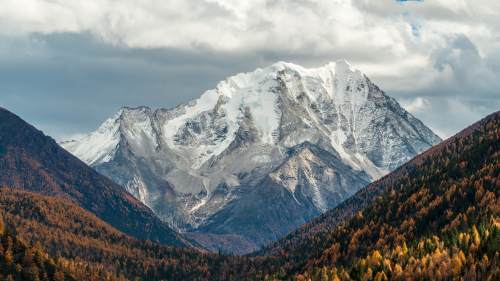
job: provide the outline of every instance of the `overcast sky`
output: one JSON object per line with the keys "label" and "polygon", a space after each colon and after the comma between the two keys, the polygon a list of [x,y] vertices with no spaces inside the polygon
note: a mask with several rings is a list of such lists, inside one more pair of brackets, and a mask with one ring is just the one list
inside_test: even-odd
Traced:
{"label": "overcast sky", "polygon": [[2,0],[0,7],[0,105],[19,115],[58,140],[94,130],[103,120],[112,115],[122,106],[170,107],[197,97],[229,75],[265,66],[281,60],[312,67],[343,58],[362,71],[384,90],[441,136],[446,138],[489,113],[500,110],[500,0],[428,0],[422,1],[370,0],[161,0]]}

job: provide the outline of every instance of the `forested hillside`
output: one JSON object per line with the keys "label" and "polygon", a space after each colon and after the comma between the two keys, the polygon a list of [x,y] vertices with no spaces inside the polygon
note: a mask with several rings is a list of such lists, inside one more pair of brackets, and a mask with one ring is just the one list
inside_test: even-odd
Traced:
{"label": "forested hillside", "polygon": [[3,220],[0,215],[0,280],[11,281],[35,281],[42,280],[51,281],[76,280],[73,275],[66,270],[62,264],[62,260],[55,260],[45,253],[40,244],[35,244],[34,246],[30,246],[17,237],[11,229],[5,226]]}
{"label": "forested hillside", "polygon": [[[298,280],[391,280],[407,279],[414,280],[458,280],[462,278],[469,280],[498,280],[500,276],[499,262],[500,238],[500,112],[489,116],[451,139],[418,157],[411,163],[382,180],[384,191],[351,218],[326,231],[317,230],[318,225],[311,224],[294,233],[272,249],[284,262],[281,270],[272,277],[281,281],[294,277]],[[339,213],[334,210],[330,215]],[[319,221],[328,221],[327,217]]]}
{"label": "forested hillside", "polygon": [[244,257],[232,257],[202,252],[195,250],[164,246],[148,241],[140,241],[123,234],[99,219],[94,215],[68,201],[10,188],[1,188],[0,193],[0,207],[5,223],[15,230],[18,236],[30,245],[38,245],[51,255],[58,258],[77,280],[106,280],[133,280],[137,277],[141,280],[258,280],[263,279],[264,275],[258,272],[259,268],[269,268],[269,272],[273,270],[271,259],[260,258],[252,259]]}

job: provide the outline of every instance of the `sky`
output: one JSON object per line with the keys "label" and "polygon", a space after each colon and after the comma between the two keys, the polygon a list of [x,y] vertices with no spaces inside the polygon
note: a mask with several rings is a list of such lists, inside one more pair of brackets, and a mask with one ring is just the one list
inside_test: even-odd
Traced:
{"label": "sky", "polygon": [[317,67],[339,59],[347,60],[443,138],[450,136],[490,113],[500,110],[500,0],[436,0],[414,1],[382,0],[164,0],[2,0],[0,11],[0,106],[7,108],[58,140],[64,140],[94,130],[122,106],[171,107],[198,97],[228,76],[266,66],[278,61],[286,61],[309,67]]}

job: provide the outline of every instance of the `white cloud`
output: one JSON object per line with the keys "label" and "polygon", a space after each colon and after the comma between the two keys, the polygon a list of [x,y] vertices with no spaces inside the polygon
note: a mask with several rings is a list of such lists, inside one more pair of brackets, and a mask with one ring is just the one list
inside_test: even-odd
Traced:
{"label": "white cloud", "polygon": [[429,100],[421,97],[418,97],[410,101],[401,101],[402,105],[405,109],[411,113],[415,113],[423,110],[430,106],[430,104]]}
{"label": "white cloud", "polygon": [[[387,92],[400,100],[409,100],[408,109],[420,114],[434,108],[434,100],[439,97],[456,98],[461,104],[474,105],[479,102],[499,101],[500,51],[500,0],[440,0],[400,3],[396,1],[348,0],[98,0],[2,0],[0,11],[0,37],[25,36],[35,33],[49,34],[65,32],[90,34],[114,46],[147,49],[164,48],[193,51],[203,55],[212,53],[233,55],[235,59],[247,60],[256,54],[273,54],[267,57],[282,59],[291,58],[307,66],[316,66],[330,60],[346,58],[363,71]],[[263,64],[269,63],[264,59]]]}
{"label": "white cloud", "polygon": [[[499,1],[447,0],[402,4],[392,1],[343,0],[252,0],[169,0],[165,1],[107,0],[3,0],[0,16],[0,34],[25,34],[33,32],[47,33],[60,32],[89,32],[106,40],[111,43],[139,48],[159,48],[163,47],[187,49],[207,48],[218,51],[237,52],[250,52],[270,50],[274,52],[284,51],[301,53],[308,52],[324,56],[342,54],[355,63],[379,66],[380,71],[373,67],[374,75],[387,75],[387,65],[396,61],[419,61],[415,66],[420,69],[432,67],[431,52],[446,43],[447,37],[453,34],[463,34],[475,42],[483,56],[495,48],[490,48],[492,41],[500,41],[498,32],[499,22],[492,19],[500,15]],[[392,76],[401,76],[407,74],[403,71],[388,74]]]}

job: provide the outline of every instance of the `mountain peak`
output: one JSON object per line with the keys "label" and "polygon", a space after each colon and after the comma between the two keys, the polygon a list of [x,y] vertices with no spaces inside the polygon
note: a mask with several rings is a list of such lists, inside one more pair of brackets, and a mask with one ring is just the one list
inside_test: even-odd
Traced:
{"label": "mountain peak", "polygon": [[328,62],[325,64],[321,66],[308,68],[291,62],[283,61],[278,61],[267,67],[265,68],[282,68],[280,69],[286,68],[307,70],[311,70],[325,68],[334,68],[339,66],[341,67],[350,69],[354,71],[352,64],[347,60],[342,58],[337,60]]}
{"label": "mountain peak", "polygon": [[274,73],[285,70],[290,70],[302,76],[327,75],[336,75],[340,73],[343,77],[350,73],[362,73],[353,67],[347,60],[343,59],[338,60],[329,62],[328,63],[318,67],[307,68],[300,65],[289,62],[283,61],[279,61],[267,67],[262,69],[258,69],[257,72],[262,71],[265,73]]}
{"label": "mountain peak", "polygon": [[[336,75],[342,74],[353,73],[360,73],[362,72],[358,70],[353,67],[348,61],[344,59],[340,59],[335,62],[334,65]],[[332,67],[332,66],[331,62],[328,66]]]}
{"label": "mountain peak", "polygon": [[124,106],[120,108],[118,112],[122,114],[126,114],[130,112],[135,112],[139,111],[141,112],[150,113],[152,109],[150,107],[146,106],[138,106],[132,107],[128,106]]}
{"label": "mountain peak", "polygon": [[277,69],[284,69],[288,68],[293,69],[302,68],[302,66],[289,62],[283,61],[279,61],[275,63],[268,67],[266,68]]}
{"label": "mountain peak", "polygon": [[351,63],[347,60],[342,58],[343,59],[339,59],[334,62],[335,63],[330,62],[329,64],[335,64],[336,66],[340,66],[349,68],[353,68],[352,67]]}
{"label": "mountain peak", "polygon": [[[160,217],[179,229],[198,229],[214,218],[210,229],[225,228],[214,215],[248,199],[247,191],[260,198],[266,195],[252,192],[262,184],[279,184],[287,182],[286,191],[292,193],[284,197],[278,196],[283,188],[275,188],[277,200],[294,199],[296,190],[305,190],[308,204],[309,215],[288,220],[298,222],[324,211],[328,201],[338,203],[367,181],[379,178],[400,165],[421,151],[440,141],[432,131],[406,111],[393,99],[387,96],[364,75],[343,59],[317,68],[308,68],[282,61],[252,72],[236,74],[218,83],[215,89],[206,91],[197,99],[174,108],[152,111],[148,107],[122,108],[114,117],[109,119],[96,131],[75,142],[63,144],[65,148],[123,186],[147,205],[152,207]],[[285,180],[263,183],[264,179],[284,163],[290,164],[278,174]],[[304,158],[296,157],[288,152],[301,147],[312,147],[312,152],[304,151]],[[267,239],[259,234],[253,241],[260,244]],[[320,169],[321,163],[330,163],[330,169]],[[336,190],[342,190],[335,200],[331,199]],[[311,188],[299,188],[298,184],[310,184]],[[331,157],[315,157],[326,152]],[[294,207],[303,211],[304,205],[299,204]],[[290,224],[277,232],[290,230]],[[298,180],[286,180],[289,176]],[[300,214],[300,210],[289,213]]]}

